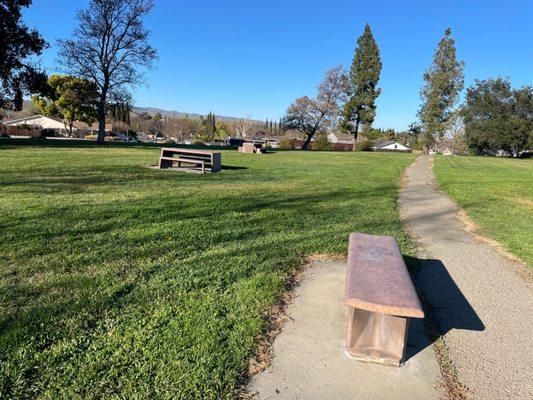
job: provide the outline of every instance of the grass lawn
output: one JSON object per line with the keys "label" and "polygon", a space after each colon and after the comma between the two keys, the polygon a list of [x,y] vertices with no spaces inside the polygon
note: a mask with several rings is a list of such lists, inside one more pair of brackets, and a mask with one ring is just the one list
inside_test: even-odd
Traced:
{"label": "grass lawn", "polygon": [[437,157],[435,163],[435,171],[440,185],[468,214],[474,221],[480,225],[484,233],[498,241],[509,251],[526,262],[529,266],[533,266],[533,160],[527,160],[479,157]]}
{"label": "grass lawn", "polygon": [[[108,145],[101,146],[52,143],[42,146],[10,146],[2,140],[0,154],[0,398],[58,399],[63,398],[119,398],[232,399],[246,375],[248,359],[262,330],[264,313],[279,299],[285,277],[308,255],[315,253],[346,253],[349,231],[396,235],[404,251],[410,252],[407,238],[401,231],[396,205],[400,173],[415,157],[401,154],[281,152],[260,156],[223,152],[223,164],[232,167],[216,175],[199,175],[147,169],[146,165],[157,161],[159,150],[153,147]],[[523,171],[531,177],[531,168]]]}

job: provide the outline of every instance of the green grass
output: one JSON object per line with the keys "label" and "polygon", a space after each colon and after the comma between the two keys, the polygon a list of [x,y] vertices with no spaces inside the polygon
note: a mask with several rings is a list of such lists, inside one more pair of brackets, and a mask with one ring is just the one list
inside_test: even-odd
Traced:
{"label": "green grass", "polygon": [[214,175],[199,175],[147,169],[146,165],[157,161],[158,149],[140,146],[99,146],[51,143],[38,146],[11,146],[6,140],[0,143],[0,398],[62,399],[87,398],[121,398],[232,399],[245,377],[248,360],[263,329],[264,313],[278,301],[285,279],[310,253],[346,253],[349,231],[359,231],[397,236],[404,251],[410,251],[407,238],[401,231],[396,205],[400,173],[415,157],[401,154],[281,152],[260,156],[223,152],[223,164],[232,167]]}
{"label": "green grass", "polygon": [[435,171],[441,188],[453,198],[482,229],[482,233],[498,241],[510,252],[526,262],[529,266],[533,266],[533,160],[474,157],[438,157],[435,162]]}

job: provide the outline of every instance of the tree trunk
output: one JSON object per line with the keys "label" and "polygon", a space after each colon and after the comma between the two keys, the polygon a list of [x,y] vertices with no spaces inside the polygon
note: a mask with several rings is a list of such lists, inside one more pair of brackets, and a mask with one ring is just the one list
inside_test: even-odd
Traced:
{"label": "tree trunk", "polygon": [[74,120],[72,119],[70,119],[69,124],[69,137],[72,137],[73,124]]}
{"label": "tree trunk", "polygon": [[98,119],[98,139],[95,141],[99,144],[104,144],[105,134],[105,103],[100,102],[98,105],[97,117]]}
{"label": "tree trunk", "polygon": [[106,109],[107,93],[108,87],[107,80],[102,89],[97,109],[97,116],[99,127],[97,141],[98,144],[103,144],[105,139],[105,129]]}
{"label": "tree trunk", "polygon": [[353,146],[352,151],[356,151],[357,147],[357,145],[358,131],[360,122],[360,118],[358,117],[356,120],[355,130],[354,133]]}
{"label": "tree trunk", "polygon": [[302,150],[307,150],[313,136],[313,134],[307,134],[307,138],[303,145],[302,146]]}

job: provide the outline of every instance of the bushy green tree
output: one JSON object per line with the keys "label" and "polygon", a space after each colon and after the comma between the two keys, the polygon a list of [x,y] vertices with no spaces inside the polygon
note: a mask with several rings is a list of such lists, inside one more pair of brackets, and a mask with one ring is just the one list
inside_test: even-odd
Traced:
{"label": "bushy green tree", "polygon": [[46,74],[38,69],[31,61],[32,56],[40,55],[48,45],[36,30],[30,30],[22,21],[22,9],[31,6],[32,0],[0,0],[0,108],[13,109],[17,111],[22,110],[24,93],[34,93],[42,90],[46,85]]}
{"label": "bushy green tree", "polygon": [[465,141],[472,152],[480,154],[486,152],[501,150],[515,154],[532,147],[533,135],[533,88],[528,85],[514,91],[508,79],[499,78],[477,81],[467,91],[465,104],[462,109],[465,127]]}
{"label": "bushy green tree", "polygon": [[216,137],[220,139],[224,139],[230,136],[230,131],[228,125],[223,121],[218,121],[220,122],[216,122]]}
{"label": "bushy green tree", "polygon": [[437,139],[443,137],[451,113],[454,107],[457,102],[464,83],[464,76],[463,72],[464,62],[457,60],[456,53],[455,42],[451,35],[451,28],[445,30],[445,36],[440,41],[434,54],[432,65],[426,70],[423,77],[424,83],[421,89],[421,97],[423,102],[419,111],[419,116],[422,126],[424,132],[421,139],[427,147],[433,146]]}
{"label": "bushy green tree", "polygon": [[90,125],[95,121],[96,117],[97,87],[94,83],[83,78],[66,75],[52,75],[48,80],[47,88],[39,95],[31,96],[36,107],[41,113],[51,116],[57,116],[63,119],[64,123],[71,135],[74,121],[81,121]]}
{"label": "bushy green tree", "polygon": [[367,23],[363,34],[358,38],[354,56],[350,71],[346,88],[347,101],[343,108],[341,124],[341,130],[353,135],[353,150],[356,150],[359,128],[361,124],[367,126],[371,125],[374,120],[376,113],[376,108],[375,101],[382,90],[376,87],[379,80],[382,67],[379,48],[373,37],[370,27]]}

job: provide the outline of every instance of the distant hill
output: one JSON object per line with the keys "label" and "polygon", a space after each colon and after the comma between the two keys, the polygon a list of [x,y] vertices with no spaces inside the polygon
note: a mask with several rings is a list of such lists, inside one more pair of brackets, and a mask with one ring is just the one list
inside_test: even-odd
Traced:
{"label": "distant hill", "polygon": [[[163,116],[168,116],[174,118],[183,118],[187,116],[192,119],[199,119],[201,114],[195,113],[189,113],[150,107],[133,107],[132,112],[133,113],[138,115],[143,113],[147,113],[151,115],[161,114]],[[21,118],[33,115],[38,113],[31,99],[29,99],[24,101],[23,110],[18,112],[8,111],[4,113],[11,119]],[[220,121],[232,121],[240,119],[242,117],[237,117],[216,115],[216,118]],[[257,123],[262,123],[265,121],[252,120]]]}
{"label": "distant hill", "polygon": [[[138,114],[147,113],[151,115],[159,114],[162,116],[166,116],[174,118],[183,118],[187,116],[192,119],[199,119],[202,114],[181,112],[173,110],[167,110],[158,108],[150,107],[133,107],[132,112]],[[216,115],[217,120],[225,121],[232,121],[240,119],[241,117],[224,116],[220,115]],[[255,122],[261,123],[264,121],[256,121]]]}

